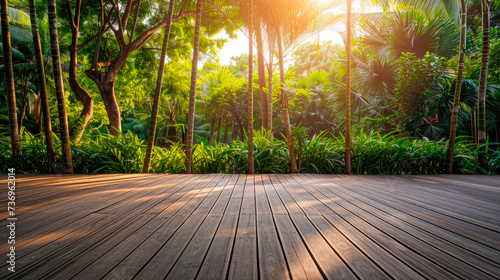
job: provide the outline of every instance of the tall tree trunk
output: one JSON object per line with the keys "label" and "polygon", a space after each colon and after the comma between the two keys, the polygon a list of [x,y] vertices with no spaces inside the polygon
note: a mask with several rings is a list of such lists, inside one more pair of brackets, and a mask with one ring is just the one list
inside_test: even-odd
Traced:
{"label": "tall tree trunk", "polygon": [[268,100],[267,95],[263,90],[266,86],[266,75],[264,57],[264,51],[261,32],[262,32],[260,22],[256,26],[256,34],[257,48],[258,66],[259,88],[259,93],[261,109],[261,125],[264,129],[269,130],[268,111]]}
{"label": "tall tree trunk", "polygon": [[[168,20],[166,25],[165,30],[158,72],[155,91],[153,104],[151,116],[151,121],[149,135],[145,157],[142,173],[148,173],[149,171],[153,147],[157,124],[157,118],[160,99],[162,84],[164,68],[167,50],[168,44],[173,13],[173,9],[175,0],[170,0],[169,7],[167,15]],[[139,7],[136,8],[139,9]]]}
{"label": "tall tree trunk", "polygon": [[466,46],[467,25],[466,27],[467,11],[466,0],[461,0],[461,27],[459,53],[459,60],[456,83],[455,87],[451,120],[450,127],[449,143],[448,148],[447,155],[446,174],[452,174],[453,168],[453,161],[456,139],[456,135],[458,123],[458,115],[460,104],[461,93],[461,89],[463,81],[464,66]]}
{"label": "tall tree trunk", "polygon": [[215,124],[216,115],[215,111],[212,111],[211,116],[210,128],[209,145],[212,146],[213,146],[214,142]]}
{"label": "tall tree trunk", "polygon": [[198,0],[196,10],[195,37],[194,35],[193,54],[192,65],[191,78],[190,93],[189,106],[187,136],[186,147],[185,151],[186,155],[186,171],[188,174],[192,174],[192,168],[191,164],[192,160],[192,153],[194,133],[194,125],[195,107],[196,89],[197,73],[199,50],[200,33],[201,21],[201,16],[202,10],[203,0]]}
{"label": "tall tree trunk", "polygon": [[251,0],[249,4],[249,8],[250,12],[249,15],[249,44],[248,77],[248,129],[247,133],[248,155],[248,174],[254,174],[254,161],[253,138],[253,118],[254,120],[253,111],[253,0]]}
{"label": "tall tree trunk", "polygon": [[[487,140],[486,113],[486,95],[487,83],[488,69],[490,45],[490,15],[489,4],[487,0],[481,0],[482,16],[482,54],[480,76],[479,80],[478,99],[478,141],[479,145],[485,144]],[[486,153],[487,147],[479,148],[479,160],[481,167],[487,170],[488,168],[488,162]]]}
{"label": "tall tree trunk", "polygon": [[269,53],[268,78],[268,94],[269,98],[268,109],[268,126],[269,130],[272,130],[273,109],[273,49],[274,49],[272,45],[271,44],[271,39],[269,39]]}
{"label": "tall tree trunk", "polygon": [[83,107],[80,117],[75,123],[75,129],[70,136],[77,142],[79,142],[93,114],[93,108],[94,100],[86,90],[82,88],[77,78],[78,60],[78,42],[79,28],[81,9],[81,0],[76,1],[75,14],[73,18],[72,13],[71,4],[69,0],[66,0],[66,4],[68,12],[68,19],[72,34],[71,44],[69,48],[70,52],[69,77],[69,83],[71,88],[75,94],[76,99],[82,103]]}
{"label": "tall tree trunk", "polygon": [[288,93],[284,90],[285,84],[285,77],[283,51],[282,43],[281,30],[278,30],[277,35],[279,55],[279,61],[281,89],[281,100],[285,126],[286,137],[287,139],[292,173],[297,173],[297,166],[293,141],[290,121],[288,109]]}
{"label": "tall tree trunk", "polygon": [[347,38],[345,47],[346,51],[346,110],[345,133],[345,174],[351,174],[351,12],[352,0],[347,0]]}
{"label": "tall tree trunk", "polygon": [[59,49],[59,42],[57,26],[56,0],[49,0],[48,5],[49,25],[51,46],[52,60],[53,58],[54,77],[58,106],[61,134],[62,149],[64,161],[64,173],[71,174],[73,173],[73,168],[71,151],[69,133],[69,129],[65,104],[63,82]]}
{"label": "tall tree trunk", "polygon": [[18,119],[19,123],[17,127],[22,128],[24,119],[26,114],[26,108],[28,104],[29,96],[27,96],[27,92],[28,92],[27,88],[28,84],[27,77],[23,75],[21,78],[21,92],[22,100],[21,104],[22,106],[20,111],[20,115]]}
{"label": "tall tree trunk", "polygon": [[21,148],[19,140],[19,131],[17,113],[14,78],[13,73],[13,67],[9,23],[7,0],[1,0],[1,17],[2,31],[3,53],[3,57],[5,70],[5,74],[7,97],[9,121],[10,135],[12,151],[13,156],[16,157],[21,155]]}
{"label": "tall tree trunk", "polygon": [[216,142],[219,143],[220,143],[221,130],[222,126],[222,107],[219,111],[218,117],[217,130],[217,137]]}
{"label": "tall tree trunk", "polygon": [[237,131],[235,120],[234,116],[233,118],[232,116],[231,127],[231,138],[233,141],[237,139],[238,132]]}
{"label": "tall tree trunk", "polygon": [[229,131],[228,118],[230,117],[226,116],[224,124],[224,131],[223,138],[223,142],[226,143],[228,142],[228,136],[229,138],[228,132],[229,134],[228,129]]}
{"label": "tall tree trunk", "polygon": [[29,0],[30,10],[30,15],[33,39],[37,69],[37,73],[38,87],[40,94],[39,96],[42,110],[43,118],[39,118],[41,123],[43,121],[44,132],[47,152],[47,169],[48,173],[54,173],[55,168],[53,136],[52,135],[52,131],[50,113],[45,75],[43,56],[39,34],[37,21],[35,0]]}
{"label": "tall tree trunk", "polygon": [[243,118],[239,118],[238,122],[239,132],[240,141],[244,142],[245,141],[245,137],[244,122],[242,119]]}

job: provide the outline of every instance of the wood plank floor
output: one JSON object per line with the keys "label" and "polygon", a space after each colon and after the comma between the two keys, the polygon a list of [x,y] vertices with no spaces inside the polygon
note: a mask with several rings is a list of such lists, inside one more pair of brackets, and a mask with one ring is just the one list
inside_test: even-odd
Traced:
{"label": "wood plank floor", "polygon": [[[16,273],[8,272],[6,263],[8,228],[6,211],[0,213],[3,223],[0,229],[2,262],[1,279],[282,279],[500,279],[500,176],[437,175],[433,176],[359,176],[304,174],[284,175],[248,175],[214,174],[202,175],[112,174],[106,175],[18,175],[16,179]],[[5,191],[0,200],[3,210],[8,205]],[[7,186],[6,174],[2,174],[0,185]]]}

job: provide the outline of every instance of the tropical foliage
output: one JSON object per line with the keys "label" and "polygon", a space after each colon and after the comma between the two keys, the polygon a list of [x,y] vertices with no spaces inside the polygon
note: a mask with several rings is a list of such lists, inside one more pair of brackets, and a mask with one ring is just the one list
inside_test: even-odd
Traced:
{"label": "tropical foliage", "polygon": [[[197,173],[252,173],[285,173],[296,172],[374,174],[499,173],[500,135],[500,1],[386,0],[382,1],[298,0],[200,0],[152,1],[132,0],[98,1],[79,0],[55,1],[30,0],[28,4],[18,1],[2,1],[2,31],[0,80],[0,168],[15,167],[26,173],[70,172],[87,174],[116,172]],[[237,37],[245,42],[245,48],[228,63],[222,63],[225,44]],[[328,30],[337,36],[322,40]]]}

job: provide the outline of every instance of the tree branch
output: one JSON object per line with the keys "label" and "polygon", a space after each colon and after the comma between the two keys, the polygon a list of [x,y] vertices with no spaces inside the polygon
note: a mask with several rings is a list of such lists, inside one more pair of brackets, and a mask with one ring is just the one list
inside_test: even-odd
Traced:
{"label": "tree branch", "polygon": [[[159,48],[155,48],[155,47],[150,48],[146,47],[142,47],[141,49],[146,51],[151,50],[161,51],[163,49]],[[185,45],[181,45],[177,46],[173,46],[166,48],[169,50],[175,49],[179,49],[185,47]]]}
{"label": "tree branch", "polygon": [[[159,23],[155,26],[151,28],[143,33],[129,45],[133,46],[131,47],[132,51],[138,50],[139,49],[143,47],[144,45],[151,37],[155,32],[165,25],[168,20],[169,19],[165,19]],[[182,18],[187,16],[196,15],[196,12],[184,12],[182,8],[178,15],[172,18],[172,22],[176,22]],[[211,10],[209,11],[204,11],[203,14],[206,14],[214,11]]]}
{"label": "tree branch", "polygon": [[116,16],[116,20],[118,24],[118,30],[117,30],[113,28],[112,29],[120,46],[121,47],[126,45],[126,41],[124,35],[125,30],[122,24],[122,20],[120,14],[120,10],[118,7],[118,1],[114,1],[116,2],[113,2],[113,8],[115,12]]}
{"label": "tree branch", "polygon": [[137,0],[136,10],[134,21],[131,33],[129,39],[129,45],[132,42],[135,32],[137,24],[141,2],[140,0]]}
{"label": "tree branch", "polygon": [[67,19],[72,31],[74,31],[76,28],[76,26],[72,16],[72,11],[71,4],[69,0],[66,0],[65,2],[67,7],[68,13],[68,17]]}
{"label": "tree branch", "polygon": [[83,43],[77,46],[76,45],[77,51],[78,51],[84,48],[94,41],[94,40],[98,38],[99,35],[96,35],[92,37]]}
{"label": "tree branch", "polygon": [[127,3],[123,16],[121,20],[122,27],[126,28],[128,20],[128,18],[133,8],[133,4],[134,2],[133,0],[129,0]]}

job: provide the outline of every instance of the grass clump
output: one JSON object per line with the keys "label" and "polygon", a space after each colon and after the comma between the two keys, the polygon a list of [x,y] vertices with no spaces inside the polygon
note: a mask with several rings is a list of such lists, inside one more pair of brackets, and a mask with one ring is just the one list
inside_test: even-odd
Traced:
{"label": "grass clump", "polygon": [[[383,135],[377,132],[366,133],[362,130],[353,137],[352,146],[352,166],[353,174],[375,175],[380,174],[437,174],[444,173],[446,163],[447,141],[427,141],[409,137],[400,137],[394,133]],[[146,142],[133,133],[128,133],[115,136],[107,134],[87,135],[82,142],[71,146],[75,173],[84,174],[115,173],[141,173],[146,147]],[[342,136],[336,137],[323,132],[310,138],[303,128],[294,129],[294,143],[299,172],[304,173],[320,173],[327,174],[344,173],[344,140]],[[193,173],[246,173],[248,166],[248,147],[247,143],[236,140],[228,144],[216,143],[213,147],[203,141],[193,147]],[[22,130],[22,155],[16,158],[12,157],[8,137],[0,137],[0,169],[14,168],[25,173],[46,173],[46,151],[42,137]],[[254,133],[255,173],[290,173],[290,162],[286,140],[273,138],[271,132],[261,130]],[[455,148],[454,173],[471,174],[500,174],[500,150],[488,150],[489,170],[482,169],[477,159],[480,148],[490,147],[493,143],[480,147],[461,139]],[[150,171],[156,173],[185,173],[185,156],[182,145],[177,143],[168,148],[154,147]],[[54,134],[54,142],[56,146],[56,165],[62,167],[62,156],[60,152],[60,139]]]}

